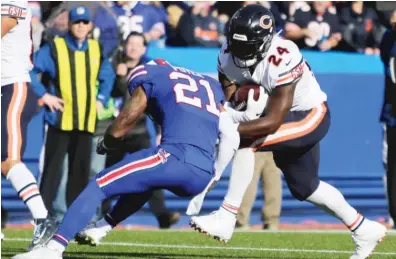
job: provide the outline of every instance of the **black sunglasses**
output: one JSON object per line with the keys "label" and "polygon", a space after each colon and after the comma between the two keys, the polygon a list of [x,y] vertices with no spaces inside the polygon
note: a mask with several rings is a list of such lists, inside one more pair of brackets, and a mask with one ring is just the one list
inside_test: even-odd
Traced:
{"label": "black sunglasses", "polygon": [[90,23],[90,21],[84,20],[78,20],[72,23],[75,24],[80,24],[81,22],[85,24],[86,25]]}

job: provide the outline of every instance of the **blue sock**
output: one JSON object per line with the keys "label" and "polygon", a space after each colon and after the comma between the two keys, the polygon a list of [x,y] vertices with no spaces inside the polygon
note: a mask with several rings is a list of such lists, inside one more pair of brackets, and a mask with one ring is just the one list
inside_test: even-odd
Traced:
{"label": "blue sock", "polygon": [[92,179],[86,187],[72,204],[67,211],[59,228],[57,232],[53,237],[53,241],[54,240],[66,247],[71,239],[73,239],[77,233],[87,226],[95,213],[97,208],[101,201],[105,199],[106,197],[102,190],[98,185],[95,179]]}

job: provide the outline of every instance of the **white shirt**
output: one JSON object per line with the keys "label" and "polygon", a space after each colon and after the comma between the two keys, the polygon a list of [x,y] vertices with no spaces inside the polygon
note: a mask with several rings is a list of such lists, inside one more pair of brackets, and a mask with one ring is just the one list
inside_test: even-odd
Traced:
{"label": "white shirt", "polygon": [[310,110],[320,105],[327,100],[327,95],[321,89],[309,66],[303,57],[296,44],[289,40],[284,39],[278,36],[274,36],[265,58],[258,63],[252,75],[248,68],[241,68],[236,66],[232,56],[227,49],[227,43],[223,44],[218,60],[218,70],[225,75],[231,82],[239,84],[249,83],[253,82],[263,87],[269,96],[275,88],[297,82],[291,111],[303,111]]}
{"label": "white shirt", "polygon": [[1,55],[1,86],[12,84],[16,82],[31,82],[29,72],[33,67],[33,65],[30,57],[32,54],[31,23],[31,14],[27,2],[13,1],[1,1],[1,13],[2,17],[11,17],[17,19],[17,25],[13,28],[2,38]]}

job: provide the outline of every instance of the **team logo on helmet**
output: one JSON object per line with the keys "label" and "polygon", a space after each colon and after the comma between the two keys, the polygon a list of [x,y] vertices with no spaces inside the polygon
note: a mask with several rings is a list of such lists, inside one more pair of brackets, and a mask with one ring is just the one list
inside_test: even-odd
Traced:
{"label": "team logo on helmet", "polygon": [[271,27],[273,23],[271,17],[268,15],[263,15],[260,19],[260,24],[259,24],[263,29],[267,29],[271,28]]}

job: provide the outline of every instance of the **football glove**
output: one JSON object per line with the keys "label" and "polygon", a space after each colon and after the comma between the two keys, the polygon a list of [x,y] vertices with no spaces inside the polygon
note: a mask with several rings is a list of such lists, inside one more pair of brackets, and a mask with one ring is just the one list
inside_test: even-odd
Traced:
{"label": "football glove", "polygon": [[266,106],[269,96],[264,92],[264,88],[260,87],[259,91],[260,91],[259,97],[257,101],[254,100],[254,91],[253,89],[249,90],[248,96],[247,107],[245,112],[245,116],[250,120],[254,120],[260,118]]}

